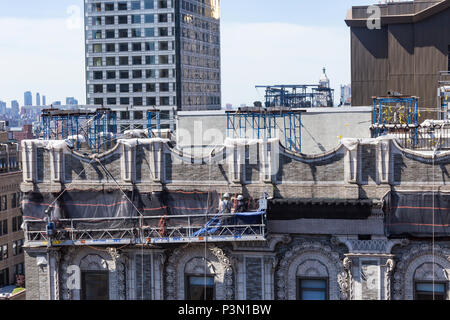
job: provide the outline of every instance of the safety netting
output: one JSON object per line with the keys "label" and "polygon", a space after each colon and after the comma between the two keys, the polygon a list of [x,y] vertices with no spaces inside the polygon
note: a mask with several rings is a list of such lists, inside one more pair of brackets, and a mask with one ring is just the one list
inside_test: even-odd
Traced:
{"label": "safety netting", "polygon": [[439,192],[390,192],[383,198],[383,210],[386,216],[386,230],[388,236],[397,235],[408,235],[416,237],[446,237],[450,235],[450,194]]}

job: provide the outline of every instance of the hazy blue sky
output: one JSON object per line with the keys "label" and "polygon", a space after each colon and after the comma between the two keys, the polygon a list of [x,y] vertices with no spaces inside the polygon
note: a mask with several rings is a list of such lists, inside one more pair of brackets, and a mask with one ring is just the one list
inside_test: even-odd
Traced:
{"label": "hazy blue sky", "polygon": [[[322,67],[326,67],[332,85],[336,90],[336,96],[339,96],[339,84],[350,83],[350,49],[349,30],[344,21],[348,9],[353,5],[366,5],[378,1],[354,0],[221,0],[222,47],[222,90],[223,104],[230,103],[237,105],[244,103],[250,104],[255,100],[263,98],[263,91],[254,89],[257,84],[306,83],[316,83],[320,76]],[[12,99],[17,99],[22,104],[24,91],[31,90],[34,96],[36,92],[46,95],[49,103],[58,100],[65,100],[65,96],[75,96],[81,103],[85,103],[84,52],[82,18],[83,0],[23,0],[14,2],[8,1],[0,1],[0,93],[0,100],[8,102],[8,108]]]}

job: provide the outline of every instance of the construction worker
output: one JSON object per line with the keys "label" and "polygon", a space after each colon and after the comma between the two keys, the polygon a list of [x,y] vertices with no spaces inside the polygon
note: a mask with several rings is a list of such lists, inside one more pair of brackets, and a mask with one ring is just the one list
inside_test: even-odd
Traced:
{"label": "construction worker", "polygon": [[237,200],[236,198],[237,202],[235,212],[247,212],[247,207],[245,203],[244,198],[242,195],[238,195]]}
{"label": "construction worker", "polygon": [[219,213],[222,214],[227,214],[231,213],[231,206],[230,195],[229,193],[225,193],[223,196],[221,201],[219,205]]}

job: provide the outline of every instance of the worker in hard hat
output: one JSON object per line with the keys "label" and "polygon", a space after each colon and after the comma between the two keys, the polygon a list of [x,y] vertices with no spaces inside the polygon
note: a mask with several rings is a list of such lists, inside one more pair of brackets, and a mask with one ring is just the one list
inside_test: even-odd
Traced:
{"label": "worker in hard hat", "polygon": [[235,212],[247,212],[247,207],[245,203],[244,198],[242,195],[238,195],[237,199],[236,197],[237,202],[235,210]]}
{"label": "worker in hard hat", "polygon": [[221,201],[219,205],[219,213],[222,214],[227,214],[231,213],[231,206],[230,195],[229,193],[225,193],[223,196]]}

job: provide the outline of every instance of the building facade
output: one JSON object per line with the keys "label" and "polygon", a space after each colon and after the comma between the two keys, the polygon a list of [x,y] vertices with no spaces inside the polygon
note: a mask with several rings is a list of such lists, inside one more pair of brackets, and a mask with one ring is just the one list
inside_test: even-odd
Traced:
{"label": "building facade", "polygon": [[22,247],[24,243],[23,231],[21,230],[22,218],[22,214],[20,208],[20,202],[21,196],[19,187],[22,179],[22,175],[19,168],[19,160],[18,145],[15,143],[8,143],[8,132],[0,132],[1,145],[0,146],[0,221],[1,225],[0,232],[0,287],[15,284],[17,275],[24,275],[24,257]]}
{"label": "building facade", "polygon": [[423,110],[422,115],[426,118],[437,118],[437,112],[426,112],[427,108],[436,110],[439,71],[449,71],[450,33],[450,0],[417,0],[413,1],[396,2],[376,5],[376,7],[362,6],[353,7],[347,15],[346,22],[350,28],[351,36],[351,52],[352,106],[371,105],[373,96],[385,96],[390,91],[420,97],[419,105]]}
{"label": "building facade", "polygon": [[[218,299],[256,300],[261,299],[293,300],[299,299],[363,300],[416,299],[449,299],[450,246],[447,210],[441,209],[439,221],[433,221],[428,209],[433,203],[448,208],[448,168],[450,161],[448,152],[431,153],[408,150],[401,147],[394,138],[344,139],[339,146],[324,153],[309,156],[284,149],[277,140],[228,140],[206,158],[195,158],[176,150],[170,141],[158,139],[122,140],[106,153],[98,155],[99,163],[93,164],[90,158],[53,141],[23,140],[23,172],[24,212],[27,232],[25,250],[27,282],[27,299]],[[141,194],[138,210],[160,210],[146,197],[158,193],[180,193],[185,200],[197,193],[242,195],[250,203],[268,194],[267,216],[260,234],[247,226],[237,225],[245,230],[239,236],[222,233],[226,226],[217,226],[221,232],[211,231],[205,237],[200,233],[157,235],[163,227],[183,233],[188,227],[178,221],[175,229],[170,229],[170,217],[167,224],[144,222],[153,218],[151,213],[143,215],[143,227],[113,223],[102,226],[85,223],[71,216],[70,199],[81,198],[77,206],[90,201],[108,204],[116,202],[102,199],[113,195]],[[57,223],[50,247],[45,228],[45,209],[39,203],[59,203],[52,208],[62,207],[64,211],[52,211],[50,219]],[[116,208],[111,217],[117,214],[124,219],[134,211]],[[72,228],[64,228],[64,223],[70,223]],[[55,198],[64,190],[61,200]],[[144,232],[144,239],[135,235]],[[96,229],[98,233],[85,234]]]}
{"label": "building facade", "polygon": [[167,110],[175,108],[179,110],[191,110],[220,109],[220,22],[218,0],[200,1],[166,0],[107,1],[87,0],[85,3],[87,104],[109,106],[144,106]]}

